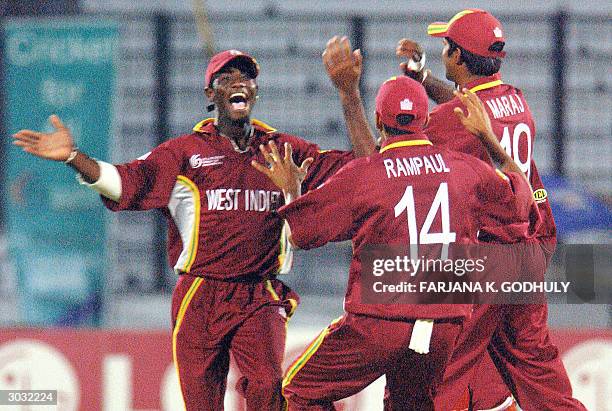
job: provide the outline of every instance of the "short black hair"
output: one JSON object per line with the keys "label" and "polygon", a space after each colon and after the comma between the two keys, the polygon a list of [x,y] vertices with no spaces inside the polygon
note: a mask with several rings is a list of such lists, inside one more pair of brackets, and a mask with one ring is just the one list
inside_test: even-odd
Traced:
{"label": "short black hair", "polygon": [[[483,76],[490,76],[498,72],[501,67],[502,59],[497,57],[485,57],[477,55],[466,50],[448,37],[445,37],[449,45],[447,56],[451,56],[457,49],[461,51],[461,61],[465,63],[471,74]],[[504,42],[499,41],[492,44],[489,48],[490,51],[501,52],[505,44]]]}
{"label": "short black hair", "polygon": [[[383,128],[386,133],[393,136],[399,135],[412,134],[412,132],[391,127],[388,126],[383,123]],[[399,114],[396,118],[399,125],[405,126],[410,124],[414,119],[414,115],[410,114]]]}

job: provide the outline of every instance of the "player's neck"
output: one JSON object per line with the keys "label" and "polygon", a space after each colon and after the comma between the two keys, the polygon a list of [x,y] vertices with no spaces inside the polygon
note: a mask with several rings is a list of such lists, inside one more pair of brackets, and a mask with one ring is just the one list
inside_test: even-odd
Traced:
{"label": "player's neck", "polygon": [[486,77],[488,76],[475,75],[470,73],[466,73],[463,75],[458,77],[461,77],[459,78],[458,78],[456,84],[457,84],[462,88],[466,86],[468,84]]}
{"label": "player's neck", "polygon": [[252,137],[252,127],[249,119],[242,121],[235,121],[220,119],[217,120],[216,125],[220,134],[234,141],[239,148],[243,150],[247,147],[251,137]]}

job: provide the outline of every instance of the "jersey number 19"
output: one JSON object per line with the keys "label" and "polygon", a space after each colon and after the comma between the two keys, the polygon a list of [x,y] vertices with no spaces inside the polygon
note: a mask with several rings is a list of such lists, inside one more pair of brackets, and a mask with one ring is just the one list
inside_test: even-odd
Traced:
{"label": "jersey number 19", "polygon": [[[530,179],[530,169],[532,153],[532,140],[531,131],[528,125],[524,123],[519,123],[515,125],[512,134],[512,138],[510,138],[510,127],[504,127],[503,135],[500,143],[506,152],[526,175]],[[524,135],[526,137],[527,149],[527,155],[525,161],[523,162],[519,153],[519,147],[521,139]]]}

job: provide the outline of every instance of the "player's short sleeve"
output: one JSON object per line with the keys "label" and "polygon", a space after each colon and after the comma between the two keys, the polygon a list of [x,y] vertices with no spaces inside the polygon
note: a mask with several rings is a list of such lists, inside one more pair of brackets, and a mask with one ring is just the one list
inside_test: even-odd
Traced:
{"label": "player's short sleeve", "polygon": [[295,163],[299,165],[307,158],[311,156],[314,160],[313,164],[309,167],[307,175],[302,186],[304,192],[312,190],[318,187],[329,178],[340,170],[342,167],[355,158],[353,151],[331,150],[322,150],[318,145],[293,136],[287,136],[287,140],[292,144]]}
{"label": "player's short sleeve", "polygon": [[168,143],[164,143],[153,150],[148,154],[138,159],[128,163],[116,165],[121,179],[121,197],[118,202],[102,197],[104,204],[113,211],[130,210],[145,210],[166,207],[181,169],[180,158]]}
{"label": "player's short sleeve", "polygon": [[489,166],[487,171],[481,173],[481,183],[477,188],[477,199],[480,206],[479,214],[481,230],[493,236],[502,241],[512,242],[527,238],[533,235],[540,222],[537,207],[532,198],[531,190],[524,176],[513,172],[503,173],[498,170],[493,171]]}
{"label": "player's short sleeve", "polygon": [[299,247],[305,249],[320,247],[328,242],[348,240],[352,238],[357,228],[353,216],[352,193],[355,182],[355,176],[350,170],[342,169],[318,188],[303,195],[294,201],[278,210],[279,215],[287,221],[291,230],[292,241]]}

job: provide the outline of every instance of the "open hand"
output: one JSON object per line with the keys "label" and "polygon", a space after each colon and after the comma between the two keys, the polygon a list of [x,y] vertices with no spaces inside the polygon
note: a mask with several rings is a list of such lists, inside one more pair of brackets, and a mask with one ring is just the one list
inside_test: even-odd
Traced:
{"label": "open hand", "polygon": [[292,156],[292,146],[288,143],[284,143],[284,157],[281,157],[274,141],[269,141],[268,146],[260,145],[260,150],[269,166],[269,168],[254,160],[250,163],[254,168],[266,175],[275,185],[282,189],[285,195],[290,194],[295,198],[301,194],[301,184],[306,176],[308,168],[312,163],[314,159],[310,157],[304,160],[299,168],[293,161]]}
{"label": "open hand", "polygon": [[63,161],[67,160],[74,148],[74,142],[69,129],[63,124],[57,115],[53,115],[48,119],[55,129],[55,131],[50,133],[45,133],[29,130],[21,130],[13,135],[13,144],[20,147],[26,152],[42,158],[57,161]]}
{"label": "open hand", "polygon": [[360,50],[351,51],[350,43],[347,37],[334,36],[327,42],[326,47],[322,55],[322,59],[327,72],[335,87],[341,92],[349,93],[358,90],[359,82],[362,71],[362,56]]}

